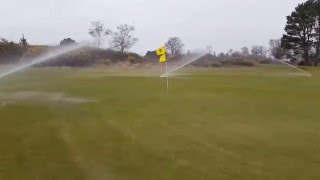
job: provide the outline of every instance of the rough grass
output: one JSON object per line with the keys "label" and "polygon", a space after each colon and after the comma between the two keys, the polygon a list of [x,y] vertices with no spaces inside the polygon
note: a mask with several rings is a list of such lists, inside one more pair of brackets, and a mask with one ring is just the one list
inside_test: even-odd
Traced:
{"label": "rough grass", "polygon": [[[115,69],[36,69],[20,73],[0,81],[0,93],[5,94],[20,92],[44,92],[48,93],[63,92],[66,96],[95,99],[96,103],[67,104],[47,101],[18,101],[9,98],[10,103],[0,107],[0,179],[117,179],[178,179],[245,179],[292,179],[320,179],[320,120],[319,116],[320,88],[320,69],[308,69],[314,75],[312,78],[287,75],[293,70],[269,66],[253,68],[227,69],[183,69],[184,78],[176,77],[171,78],[169,93],[165,88],[165,80],[153,75],[158,73],[132,69],[125,70]],[[138,76],[142,73],[149,76]]]}

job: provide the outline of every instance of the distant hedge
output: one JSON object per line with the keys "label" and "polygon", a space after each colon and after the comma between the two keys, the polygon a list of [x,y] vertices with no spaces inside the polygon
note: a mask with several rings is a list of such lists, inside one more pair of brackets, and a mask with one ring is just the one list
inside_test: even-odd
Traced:
{"label": "distant hedge", "polygon": [[252,60],[241,58],[232,58],[222,61],[222,65],[227,66],[242,66],[249,67],[254,66],[257,64]]}
{"label": "distant hedge", "polygon": [[[101,49],[90,47],[85,47],[57,57],[36,66],[68,66],[81,67],[97,65],[107,65],[121,63],[135,64],[148,63],[158,64],[159,57],[156,55],[154,51],[150,51],[143,57],[138,54],[134,53],[124,53],[110,49]],[[46,53],[57,48],[59,48],[62,46],[29,46],[31,45],[25,47],[5,40],[0,40],[0,63],[15,63],[21,61],[29,61]],[[223,58],[210,54],[206,54],[191,64],[192,66],[203,67],[211,67],[234,66],[253,66],[258,63],[269,63],[269,60],[261,60],[260,62],[253,60],[251,60],[246,57],[234,57],[226,56]],[[173,56],[168,55],[167,57],[169,62],[175,62],[184,61],[196,55],[189,54],[185,55]]]}
{"label": "distant hedge", "polygon": [[[84,48],[77,50],[71,52],[54,58],[50,60],[38,65],[39,66],[77,66],[81,67],[86,66],[90,66],[96,64],[103,64],[108,65],[108,64],[125,62],[134,63],[140,63],[147,62],[147,59],[135,53],[124,53],[110,49],[100,49],[89,47],[84,47]],[[46,53],[57,48],[60,48],[60,46],[27,46],[25,47],[19,44],[13,42],[9,42],[5,40],[0,40],[0,64],[4,64],[15,63],[22,61],[29,61]]]}
{"label": "distant hedge", "polygon": [[105,49],[100,49],[88,47],[83,48],[57,57],[51,60],[41,64],[41,66],[78,66],[80,67],[85,66],[89,66],[97,64],[102,64],[107,65],[112,63],[127,62],[134,63],[138,63],[143,61],[143,58],[141,57],[137,54],[133,53],[123,53],[109,49],[103,50]]}
{"label": "distant hedge", "polygon": [[8,42],[7,40],[3,39],[1,39],[0,42],[0,63],[13,63],[18,62],[24,53],[25,50],[23,46],[18,44],[16,44],[13,42]]}

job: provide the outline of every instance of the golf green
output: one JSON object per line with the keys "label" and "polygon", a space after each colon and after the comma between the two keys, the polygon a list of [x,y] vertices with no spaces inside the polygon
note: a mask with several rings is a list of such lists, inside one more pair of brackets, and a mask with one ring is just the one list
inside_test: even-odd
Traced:
{"label": "golf green", "polygon": [[313,74],[313,77],[304,77],[287,67],[264,66],[251,68],[225,68],[199,69],[187,68],[182,70],[179,75],[169,78],[169,91],[166,90],[166,78],[159,78],[160,70],[129,68],[96,68],[83,69],[61,68],[37,68],[15,74],[0,80],[0,179],[98,179],[135,179],[139,180],[162,179],[192,180],[197,179],[281,179],[285,180],[320,179],[320,120],[319,116],[320,98],[320,69],[305,69]]}

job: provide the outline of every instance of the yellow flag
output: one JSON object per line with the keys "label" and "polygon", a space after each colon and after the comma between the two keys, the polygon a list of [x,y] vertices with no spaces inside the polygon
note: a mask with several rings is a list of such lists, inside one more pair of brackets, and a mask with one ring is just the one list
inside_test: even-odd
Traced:
{"label": "yellow flag", "polygon": [[160,56],[159,62],[162,63],[166,62],[167,61],[166,56],[166,54],[164,54]]}
{"label": "yellow flag", "polygon": [[165,55],[166,54],[166,50],[165,46],[161,47],[160,48],[156,50],[156,52],[158,56]]}

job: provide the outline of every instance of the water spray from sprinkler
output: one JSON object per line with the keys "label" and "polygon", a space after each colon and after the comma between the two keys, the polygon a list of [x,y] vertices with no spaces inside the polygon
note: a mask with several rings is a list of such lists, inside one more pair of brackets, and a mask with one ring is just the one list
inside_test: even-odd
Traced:
{"label": "water spray from sprinkler", "polygon": [[202,55],[198,55],[195,57],[194,57],[191,59],[185,61],[184,60],[182,64],[178,65],[177,66],[172,68],[165,73],[160,76],[162,78],[170,76],[170,74],[174,73],[174,72],[179,70],[184,67],[192,63],[197,61],[198,60],[205,55],[203,55],[202,53]]}
{"label": "water spray from sprinkler", "polygon": [[21,64],[15,67],[14,68],[0,74],[0,79],[10,75],[28,68],[34,65],[45,62],[53,58],[64,54],[70,52],[84,47],[88,45],[89,44],[75,44],[77,45],[72,45],[60,47],[43,55],[32,60],[30,62]]}

